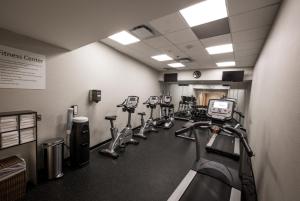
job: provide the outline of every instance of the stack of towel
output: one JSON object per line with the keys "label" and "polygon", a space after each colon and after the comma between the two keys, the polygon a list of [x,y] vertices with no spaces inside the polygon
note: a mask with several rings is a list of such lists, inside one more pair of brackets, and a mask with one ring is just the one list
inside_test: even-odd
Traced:
{"label": "stack of towel", "polygon": [[27,129],[19,131],[21,132],[20,136],[21,144],[23,143],[27,143],[28,142],[33,141],[35,140],[34,133],[35,133],[33,128],[29,129]]}
{"label": "stack of towel", "polygon": [[18,117],[16,116],[8,116],[4,117],[0,117],[0,132],[4,132],[17,130],[18,128]]}
{"label": "stack of towel", "polygon": [[19,143],[19,135],[18,131],[11,131],[9,132],[1,133],[1,148],[4,148],[12,146],[20,144]]}
{"label": "stack of towel", "polygon": [[35,115],[33,114],[27,114],[25,115],[21,115],[20,118],[20,129],[28,128],[36,126],[35,125]]}

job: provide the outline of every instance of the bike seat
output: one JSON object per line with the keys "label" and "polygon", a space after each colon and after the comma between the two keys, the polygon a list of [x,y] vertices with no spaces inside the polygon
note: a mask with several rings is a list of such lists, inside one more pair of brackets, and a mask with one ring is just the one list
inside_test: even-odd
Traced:
{"label": "bike seat", "polygon": [[113,116],[105,116],[105,119],[108,120],[116,120],[117,115],[116,117],[115,115]]}
{"label": "bike seat", "polygon": [[139,112],[138,115],[142,115],[142,116],[146,115],[145,112]]}

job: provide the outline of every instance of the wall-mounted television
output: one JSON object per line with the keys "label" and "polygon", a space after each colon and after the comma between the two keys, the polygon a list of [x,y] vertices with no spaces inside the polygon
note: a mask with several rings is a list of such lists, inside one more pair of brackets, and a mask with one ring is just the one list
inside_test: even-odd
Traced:
{"label": "wall-mounted television", "polygon": [[176,73],[166,73],[168,74],[164,74],[164,82],[177,82],[178,80],[178,74]]}
{"label": "wall-mounted television", "polygon": [[244,79],[244,71],[223,71],[222,80],[222,81],[237,82],[242,82]]}

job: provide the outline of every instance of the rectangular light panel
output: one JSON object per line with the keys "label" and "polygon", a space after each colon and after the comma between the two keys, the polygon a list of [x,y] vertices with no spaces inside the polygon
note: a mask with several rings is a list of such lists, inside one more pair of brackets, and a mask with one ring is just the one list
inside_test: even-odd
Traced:
{"label": "rectangular light panel", "polygon": [[152,56],[151,58],[152,58],[158,61],[166,61],[173,60],[171,57],[165,54],[161,54],[161,55]]}
{"label": "rectangular light panel", "polygon": [[214,46],[208,47],[206,48],[207,52],[211,55],[226,53],[228,53],[233,52],[233,48],[232,44],[225,44],[223,45]]}
{"label": "rectangular light panel", "polygon": [[228,61],[226,62],[220,62],[215,64],[219,67],[226,67],[235,66],[236,65],[235,61]]}
{"label": "rectangular light panel", "polygon": [[139,39],[126,31],[121,31],[121,32],[114,34],[108,37],[109,38],[123,45],[127,45],[138,42],[141,40]]}
{"label": "rectangular light panel", "polygon": [[181,63],[171,63],[167,65],[174,68],[178,68],[185,67],[185,65]]}
{"label": "rectangular light panel", "polygon": [[179,11],[186,21],[190,27],[192,27],[207,23],[213,21],[228,17],[227,9],[225,0],[206,0],[183,9]]}

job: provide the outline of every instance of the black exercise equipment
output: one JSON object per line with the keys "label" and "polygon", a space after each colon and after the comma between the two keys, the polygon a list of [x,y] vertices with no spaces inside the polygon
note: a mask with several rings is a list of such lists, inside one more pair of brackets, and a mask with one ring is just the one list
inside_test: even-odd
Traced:
{"label": "black exercise equipment", "polygon": [[138,133],[135,133],[134,136],[144,138],[142,139],[146,139],[147,138],[145,134],[147,132],[158,132],[155,128],[156,122],[153,118],[153,111],[156,107],[160,100],[161,99],[157,96],[150,96],[147,100],[147,101],[143,103],[148,108],[150,108],[150,115],[149,119],[145,122],[144,117],[146,115],[145,112],[138,113],[141,117],[141,127]]}
{"label": "black exercise equipment", "polygon": [[[186,200],[191,201],[197,201],[201,200],[210,201],[242,201],[242,189],[244,178],[244,176],[240,170],[235,170],[231,168],[227,167],[220,163],[201,158],[200,155],[200,142],[198,134],[196,134],[195,129],[206,129],[211,126],[211,122],[197,122],[191,124],[185,128],[176,131],[176,135],[188,132],[190,131],[194,134],[196,146],[196,160],[193,166],[169,198],[168,201],[182,201]],[[244,131],[229,126],[225,126],[224,129],[227,129],[240,139],[248,157],[252,157],[253,153],[251,149],[246,140]]]}
{"label": "black exercise equipment", "polygon": [[137,145],[138,143],[139,142],[134,139],[133,138],[133,132],[131,124],[131,114],[134,113],[139,101],[139,97],[135,96],[128,96],[122,104],[116,106],[118,107],[122,107],[123,112],[128,112],[128,119],[126,127],[120,132],[117,131],[119,130],[115,127],[113,122],[116,120],[117,116],[106,116],[105,119],[110,121],[111,127],[110,129],[112,140],[108,148],[100,150],[99,153],[116,159],[119,155],[116,151],[119,148],[124,148],[128,144],[133,144]]}

